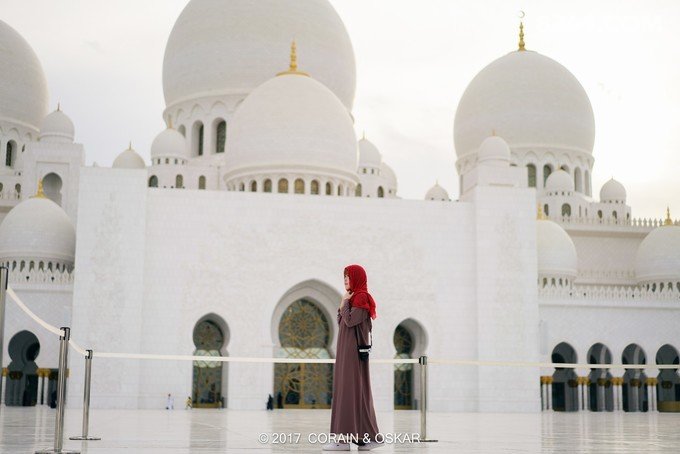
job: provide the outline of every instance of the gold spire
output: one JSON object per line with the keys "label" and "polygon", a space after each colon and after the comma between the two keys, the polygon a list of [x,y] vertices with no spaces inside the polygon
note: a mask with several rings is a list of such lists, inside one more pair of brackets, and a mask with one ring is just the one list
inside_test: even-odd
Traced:
{"label": "gold spire", "polygon": [[309,74],[298,70],[297,59],[297,49],[296,42],[294,39],[291,44],[290,61],[289,70],[278,73],[277,76],[284,75],[298,75],[305,76],[309,77]]}
{"label": "gold spire", "polygon": [[37,193],[31,198],[46,198],[43,188],[43,181],[41,178],[38,182],[38,184]]}
{"label": "gold spire", "polygon": [[666,218],[663,225],[666,226],[670,226],[674,225],[670,215],[670,211],[668,206],[667,208],[666,213]]}
{"label": "gold spire", "polygon": [[129,143],[128,150],[132,150],[132,145],[130,140]]}
{"label": "gold spire", "polygon": [[168,129],[173,129],[172,121],[172,117],[170,115],[168,118]]}
{"label": "gold spire", "polygon": [[523,21],[520,21],[519,34],[519,46],[518,51],[525,51],[524,32],[524,28]]}
{"label": "gold spire", "polygon": [[57,111],[60,111],[60,102],[58,102]]}
{"label": "gold spire", "polygon": [[537,205],[537,220],[546,220],[548,219],[544,213],[542,207],[540,203],[538,204]]}

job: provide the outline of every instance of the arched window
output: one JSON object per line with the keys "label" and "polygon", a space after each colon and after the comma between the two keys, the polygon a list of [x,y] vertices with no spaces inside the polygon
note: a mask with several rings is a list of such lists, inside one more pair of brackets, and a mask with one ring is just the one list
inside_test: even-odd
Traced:
{"label": "arched window", "polygon": [[380,198],[384,198],[384,190],[382,186],[379,186],[377,192],[377,196]]}
{"label": "arched window", "polygon": [[571,216],[571,207],[570,205],[565,203],[565,204],[562,205],[562,216]]}
{"label": "arched window", "polygon": [[182,125],[178,128],[178,132],[184,136],[186,137],[186,129],[184,125]]}
{"label": "arched window", "polygon": [[18,182],[15,186],[15,190],[17,194],[17,196],[20,196],[21,194],[21,184],[18,184]]}
{"label": "arched window", "polygon": [[239,190],[240,192],[244,192],[245,190],[245,185],[242,181],[239,185]]}
{"label": "arched window", "polygon": [[264,182],[264,192],[267,193],[271,193],[272,191],[272,182],[270,179],[266,179]]}
{"label": "arched window", "polygon": [[157,188],[158,186],[158,177],[154,175],[153,175],[149,178],[148,185],[151,188]]}
{"label": "arched window", "polygon": [[216,133],[216,144],[215,153],[223,153],[225,150],[226,138],[227,126],[226,121],[222,120],[217,124]]}
{"label": "arched window", "polygon": [[199,190],[203,190],[206,189],[206,177],[204,176],[200,176],[198,182],[198,188]]}
{"label": "arched window", "polygon": [[343,194],[343,187],[342,185],[338,185],[337,190],[337,194],[338,196],[342,196]]}
{"label": "arched window", "polygon": [[598,210],[597,215],[599,219],[602,219],[603,216],[603,212],[600,210]]}
{"label": "arched window", "polygon": [[574,183],[575,191],[578,192],[583,192],[583,188],[581,172],[580,168],[577,167],[574,171]]}
{"label": "arched window", "polygon": [[528,175],[528,186],[531,187],[536,187],[536,166],[533,164],[529,164],[527,165]]}
{"label": "arched window", "polygon": [[0,193],[2,193],[2,191],[4,187],[4,186],[1,182],[0,185]]}
{"label": "arched window", "polygon": [[304,194],[305,190],[305,184],[303,180],[299,178],[295,180],[294,185],[294,190],[295,194]]}
{"label": "arched window", "polygon": [[612,212],[612,216],[614,219],[618,219],[618,216],[616,211],[614,211]]}
{"label": "arched window", "polygon": [[250,183],[250,191],[253,192],[257,192],[257,181],[253,180]]}
{"label": "arched window", "polygon": [[313,180],[311,183],[311,187],[310,187],[312,196],[313,195],[318,195],[319,193],[319,183],[317,180]]}
{"label": "arched window", "polygon": [[546,164],[543,168],[543,185],[545,185],[545,182],[552,172],[552,168],[550,165]]}
{"label": "arched window", "polygon": [[361,184],[358,184],[356,187],[355,192],[355,196],[360,197],[362,196],[362,188]]}
{"label": "arched window", "polygon": [[63,182],[61,177],[55,173],[51,172],[43,177],[43,189],[45,196],[57,204],[61,206],[62,200],[62,192]]}
{"label": "arched window", "polygon": [[326,195],[332,195],[332,186],[331,182],[327,182],[326,185]]}
{"label": "arched window", "polygon": [[280,179],[278,182],[278,193],[288,193],[288,180],[286,179]]}
{"label": "arched window", "polygon": [[544,206],[543,210],[545,215],[548,216],[549,216],[549,206],[548,204],[544,204]]}
{"label": "arched window", "polygon": [[6,156],[5,165],[8,167],[12,167],[14,159],[15,145],[13,141],[11,141],[7,143],[6,150]]}
{"label": "arched window", "polygon": [[367,169],[365,168],[361,169],[363,170],[363,174],[366,174],[367,173]]}
{"label": "arched window", "polygon": [[193,129],[192,146],[193,154],[196,156],[202,156],[204,148],[204,125],[200,122],[195,122]]}
{"label": "arched window", "polygon": [[176,176],[176,180],[175,187],[178,188],[183,188],[183,177],[182,175],[178,175]]}

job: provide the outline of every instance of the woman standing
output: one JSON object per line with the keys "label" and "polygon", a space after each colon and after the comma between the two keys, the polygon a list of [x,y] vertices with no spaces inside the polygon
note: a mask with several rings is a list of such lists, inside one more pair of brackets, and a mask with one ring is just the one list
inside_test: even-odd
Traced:
{"label": "woman standing", "polygon": [[[330,432],[346,439],[358,439],[359,450],[369,450],[382,445],[375,440],[378,428],[373,404],[368,360],[360,360],[357,345],[369,345],[369,332],[372,328],[372,319],[376,319],[376,305],[367,288],[367,278],[365,270],[360,265],[350,265],[344,269],[344,281],[346,293],[338,310],[338,322],[339,326],[334,373]],[[350,443],[332,443],[323,447],[328,451],[350,451]]]}

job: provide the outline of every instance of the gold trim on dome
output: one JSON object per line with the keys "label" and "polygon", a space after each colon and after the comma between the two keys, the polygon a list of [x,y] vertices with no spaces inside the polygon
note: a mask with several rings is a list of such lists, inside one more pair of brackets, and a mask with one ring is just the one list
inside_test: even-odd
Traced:
{"label": "gold trim on dome", "polygon": [[519,51],[525,51],[524,32],[524,28],[523,21],[520,21],[519,34],[518,52]]}
{"label": "gold trim on dome", "polygon": [[674,225],[670,215],[670,211],[668,206],[667,208],[666,213],[666,218],[663,224],[665,226],[670,226]]}
{"label": "gold trim on dome", "polygon": [[36,193],[32,198],[47,198],[44,192],[43,185],[43,181],[41,178],[38,182],[37,192]]}
{"label": "gold trim on dome", "polygon": [[296,42],[294,39],[291,44],[290,59],[290,65],[288,70],[278,73],[277,76],[286,75],[297,75],[309,77],[309,74],[298,70],[297,59],[297,49]]}

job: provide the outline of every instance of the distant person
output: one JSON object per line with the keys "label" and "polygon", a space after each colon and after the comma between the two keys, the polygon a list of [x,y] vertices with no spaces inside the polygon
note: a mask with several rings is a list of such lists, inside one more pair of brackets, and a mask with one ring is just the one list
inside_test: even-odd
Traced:
{"label": "distant person", "polygon": [[[372,319],[376,319],[376,303],[368,292],[366,271],[359,265],[350,265],[344,269],[344,284],[346,292],[338,310],[337,320],[339,324],[333,382],[330,432],[343,437],[356,437],[359,450],[370,450],[383,445],[375,440],[379,432],[372,398],[368,354],[362,358],[358,346],[370,347],[369,342],[372,325]],[[331,443],[323,446],[324,451],[349,451],[352,443]]]}
{"label": "distant person", "polygon": [[277,393],[277,397],[276,399],[277,403],[277,407],[278,409],[282,409],[283,407],[283,399],[282,394],[280,391]]}
{"label": "distant person", "polygon": [[170,393],[167,395],[166,404],[166,410],[174,410],[174,399]]}
{"label": "distant person", "polygon": [[185,410],[187,409],[191,409],[192,407],[192,398],[189,396],[188,396],[185,403]]}
{"label": "distant person", "polygon": [[266,409],[269,411],[273,410],[274,408],[274,400],[272,395],[270,394],[269,393],[266,405]]}

